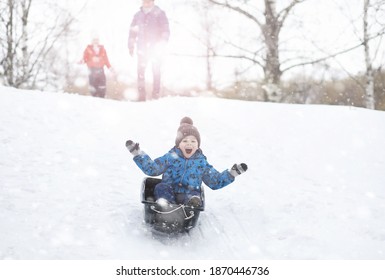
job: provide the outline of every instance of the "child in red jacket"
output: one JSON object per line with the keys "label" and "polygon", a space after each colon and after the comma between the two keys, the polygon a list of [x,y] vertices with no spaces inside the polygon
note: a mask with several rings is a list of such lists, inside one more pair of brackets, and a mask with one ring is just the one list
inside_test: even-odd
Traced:
{"label": "child in red jacket", "polygon": [[104,65],[111,71],[113,71],[107,55],[107,53],[103,45],[100,44],[98,38],[93,38],[92,43],[86,47],[84,51],[82,63],[86,63],[88,67],[89,73],[89,80],[90,92],[92,96],[104,98],[106,93],[106,77],[104,71]]}

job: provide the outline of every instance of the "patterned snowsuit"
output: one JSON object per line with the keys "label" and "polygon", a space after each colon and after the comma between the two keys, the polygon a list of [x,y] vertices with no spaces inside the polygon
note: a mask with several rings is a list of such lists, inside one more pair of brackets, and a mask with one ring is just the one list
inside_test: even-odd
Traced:
{"label": "patterned snowsuit", "polygon": [[156,186],[156,190],[158,185],[162,185],[161,192],[155,194],[155,199],[164,198],[173,203],[184,204],[194,195],[201,196],[201,186],[203,181],[209,187],[214,190],[222,188],[233,182],[234,178],[228,170],[219,173],[214,167],[207,162],[207,159],[199,148],[194,155],[188,159],[184,158],[182,151],[178,148],[174,147],[167,153],[161,157],[153,160],[145,153],[140,154],[134,157],[134,161],[145,174],[151,176],[157,176],[162,174],[162,182]]}

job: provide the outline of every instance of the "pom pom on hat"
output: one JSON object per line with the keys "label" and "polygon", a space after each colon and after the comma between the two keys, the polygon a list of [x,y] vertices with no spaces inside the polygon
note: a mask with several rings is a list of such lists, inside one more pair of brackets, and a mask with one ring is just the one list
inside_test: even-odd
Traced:
{"label": "pom pom on hat", "polygon": [[189,117],[185,116],[187,117],[182,118],[180,122],[180,125],[186,124],[193,125],[193,120]]}
{"label": "pom pom on hat", "polygon": [[177,132],[177,136],[175,141],[175,145],[178,147],[180,143],[183,139],[184,138],[191,135],[196,137],[196,138],[198,142],[198,147],[200,147],[200,145],[201,141],[199,132],[195,126],[193,126],[193,120],[189,117],[185,117],[181,119],[179,128],[178,128]]}

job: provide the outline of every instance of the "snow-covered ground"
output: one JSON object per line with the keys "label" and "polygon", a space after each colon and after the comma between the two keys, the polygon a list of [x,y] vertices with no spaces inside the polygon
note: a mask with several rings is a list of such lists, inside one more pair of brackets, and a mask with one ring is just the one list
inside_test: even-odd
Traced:
{"label": "snow-covered ground", "polygon": [[[92,260],[129,259],[143,260],[152,259],[338,259],[385,259],[385,112],[349,107],[275,104],[226,100],[214,98],[169,98],[143,103],[114,101],[60,93],[24,91],[0,86],[0,259],[51,259]],[[200,217],[199,226],[186,235],[175,239],[163,241],[154,238],[143,221],[143,206],[140,201],[140,187],[144,175],[134,163],[124,144],[127,138],[139,142],[142,149],[154,158],[163,155],[173,146],[180,118],[190,116],[201,133],[203,150],[211,164],[221,171],[241,162],[248,163],[249,170],[226,188],[214,191],[206,187],[206,208]]]}

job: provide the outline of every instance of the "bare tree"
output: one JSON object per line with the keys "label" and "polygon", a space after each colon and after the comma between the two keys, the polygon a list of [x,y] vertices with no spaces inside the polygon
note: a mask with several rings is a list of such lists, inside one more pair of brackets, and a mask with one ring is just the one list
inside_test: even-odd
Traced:
{"label": "bare tree", "polygon": [[[377,22],[378,18],[384,16],[385,2],[382,0],[378,1],[364,0],[363,11],[363,35],[362,44],[364,48],[365,60],[366,71],[365,72],[365,78],[366,82],[364,87],[365,89],[365,101],[367,109],[375,109],[376,102],[375,98],[374,85],[373,60],[371,56],[371,50],[370,48],[373,38],[383,37],[385,31],[385,27],[384,22]],[[373,36],[372,32],[371,25],[373,29],[374,24],[378,29]],[[375,52],[374,57],[375,57],[377,52]]]}
{"label": "bare tree", "polygon": [[[369,109],[375,109],[376,105],[375,82],[374,76],[375,76],[374,66],[378,56],[379,51],[381,51],[382,39],[385,33],[385,23],[384,19],[385,11],[385,0],[364,0],[360,16],[352,18],[351,21],[351,25],[357,35],[358,39],[356,45],[333,55],[335,57],[340,54],[349,52],[355,49],[363,47],[365,68],[363,79],[359,79],[348,70],[344,70],[357,84],[365,93],[364,100],[364,106]],[[354,27],[358,21],[360,23],[360,28],[354,29]]]}
{"label": "bare tree", "polygon": [[363,11],[364,9],[363,24],[363,43],[365,55],[366,73],[366,84],[365,88],[366,96],[366,107],[369,109],[374,109],[375,107],[374,92],[374,78],[373,73],[372,62],[370,56],[369,38],[368,21],[368,12],[370,4],[370,0],[364,0],[364,6]]}
{"label": "bare tree", "polygon": [[265,99],[272,101],[281,101],[282,95],[280,88],[280,83],[282,74],[279,47],[280,39],[280,34],[285,23],[290,13],[297,4],[301,3],[306,0],[293,0],[289,2],[289,4],[280,10],[277,10],[277,0],[264,0],[264,8],[263,17],[258,16],[258,11],[252,12],[253,9],[248,9],[248,3],[252,1],[213,0],[207,0],[214,4],[231,10],[247,18],[253,22],[259,30],[263,37],[264,51],[262,57],[256,45],[254,52],[245,53],[243,56],[233,56],[240,58],[249,60],[262,67],[264,74],[264,81]]}
{"label": "bare tree", "polygon": [[[47,71],[52,62],[47,59],[54,50],[54,46],[64,35],[68,31],[70,26],[74,19],[66,10],[59,10],[58,6],[50,6],[44,7],[50,10],[50,20],[41,15],[36,17],[35,21],[31,21],[31,14],[33,11],[33,4],[37,2],[33,0],[7,0],[0,2],[1,15],[0,20],[1,29],[5,29],[6,33],[0,33],[0,41],[2,46],[5,46],[0,54],[1,67],[0,70],[0,76],[3,76],[3,83],[6,85],[21,88],[36,88],[38,83],[47,79]],[[41,5],[38,9],[42,9]]]}

